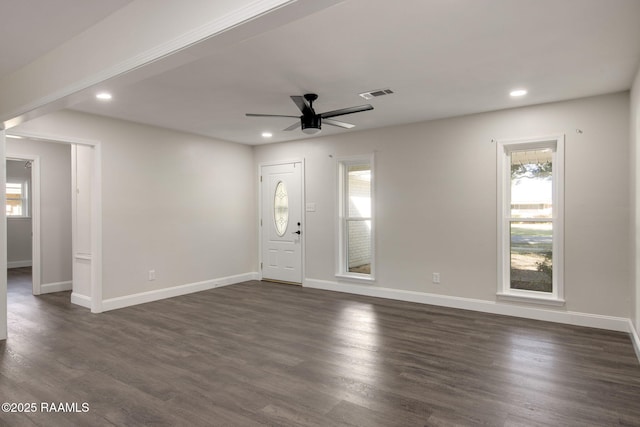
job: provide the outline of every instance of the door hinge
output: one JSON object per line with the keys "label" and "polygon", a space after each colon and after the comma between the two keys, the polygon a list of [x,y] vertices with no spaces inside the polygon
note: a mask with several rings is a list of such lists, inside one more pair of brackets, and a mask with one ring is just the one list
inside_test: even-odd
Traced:
{"label": "door hinge", "polygon": [[264,181],[263,180],[263,178],[261,175],[260,177],[260,182]]}
{"label": "door hinge", "polygon": [[261,271],[263,268],[263,264],[261,261],[260,266]]}
{"label": "door hinge", "polygon": [[263,224],[263,222],[261,218],[260,220],[260,226],[264,225]]}

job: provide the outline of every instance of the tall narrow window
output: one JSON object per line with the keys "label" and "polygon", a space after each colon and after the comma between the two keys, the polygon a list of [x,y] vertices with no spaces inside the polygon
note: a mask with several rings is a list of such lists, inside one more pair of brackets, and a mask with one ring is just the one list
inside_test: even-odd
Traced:
{"label": "tall narrow window", "polygon": [[339,164],[340,182],[340,208],[339,216],[340,222],[339,239],[339,246],[338,275],[372,280],[374,268],[373,209],[373,178],[372,157],[341,160]]}
{"label": "tall narrow window", "polygon": [[562,240],[563,140],[563,136],[555,136],[550,138],[540,138],[512,141],[500,141],[498,149],[499,203],[499,253],[500,273],[499,296],[510,298],[543,300],[555,303],[563,303],[562,272]]}

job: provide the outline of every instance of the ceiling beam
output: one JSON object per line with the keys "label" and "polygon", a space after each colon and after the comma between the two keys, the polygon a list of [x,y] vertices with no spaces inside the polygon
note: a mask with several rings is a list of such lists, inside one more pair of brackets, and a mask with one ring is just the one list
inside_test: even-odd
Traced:
{"label": "ceiling beam", "polygon": [[333,5],[344,0],[227,0],[212,2],[207,0],[191,1],[187,8],[183,0],[166,0],[154,3],[150,9],[148,1],[136,0],[119,10],[102,21],[23,68],[0,80],[0,128],[7,129],[33,118],[70,105],[86,96],[88,92],[107,86],[110,81],[123,79],[133,82],[150,76],[144,66],[151,63],[155,65],[153,73],[173,68],[197,59],[211,50],[238,42]]}

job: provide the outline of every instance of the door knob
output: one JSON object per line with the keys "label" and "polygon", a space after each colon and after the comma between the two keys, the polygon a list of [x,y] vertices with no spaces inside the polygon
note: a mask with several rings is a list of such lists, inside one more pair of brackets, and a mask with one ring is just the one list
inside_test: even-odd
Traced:
{"label": "door knob", "polygon": [[296,231],[291,233],[294,234],[300,235],[301,233],[301,231],[299,230]]}

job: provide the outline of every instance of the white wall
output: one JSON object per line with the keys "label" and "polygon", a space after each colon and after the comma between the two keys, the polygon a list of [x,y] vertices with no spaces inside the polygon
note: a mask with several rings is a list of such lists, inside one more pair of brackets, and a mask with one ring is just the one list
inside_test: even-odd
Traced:
{"label": "white wall", "polygon": [[[8,268],[30,266],[32,262],[32,220],[30,214],[28,217],[7,217],[7,256]],[[6,169],[7,182],[28,182],[28,197],[31,198],[31,168],[25,168],[25,161],[21,160],[7,160]]]}
{"label": "white wall", "polygon": [[[41,285],[70,281],[72,277],[71,265],[71,153],[69,145],[59,144],[27,139],[7,139],[7,153],[14,156],[27,155],[40,156],[40,171],[41,265]],[[8,219],[9,225],[17,220]],[[8,245],[11,254],[11,241]]]}
{"label": "white wall", "polygon": [[[566,133],[565,230],[565,295],[567,302],[563,310],[628,318],[633,310],[630,300],[631,264],[627,255],[630,245],[629,160],[629,93],[625,92],[597,97],[353,133],[255,147],[255,163],[302,157],[306,158],[306,202],[316,203],[316,212],[306,212],[306,279],[334,281],[336,192],[336,157],[376,152],[376,260],[377,282],[373,286],[495,301],[497,288],[496,185],[496,145],[490,140],[536,136],[557,133]],[[442,283],[437,285],[431,283],[431,272],[441,273]]]}
{"label": "white wall", "polygon": [[[60,111],[23,124],[17,130],[100,141],[102,150],[103,298],[109,299],[257,271],[257,235],[255,189],[256,176],[251,147],[219,141],[204,137],[112,119],[68,111]],[[155,269],[156,281],[148,281],[148,272]]]}
{"label": "white wall", "polygon": [[73,220],[72,229],[73,242],[72,246],[73,270],[73,290],[70,301],[79,305],[92,307],[91,303],[95,293],[96,300],[101,298],[97,288],[92,287],[92,279],[93,273],[96,269],[99,256],[92,244],[96,238],[92,225],[93,214],[92,210],[93,197],[96,190],[94,185],[96,168],[95,167],[96,147],[75,144],[71,147],[72,187],[75,191],[72,195],[72,216]]}

